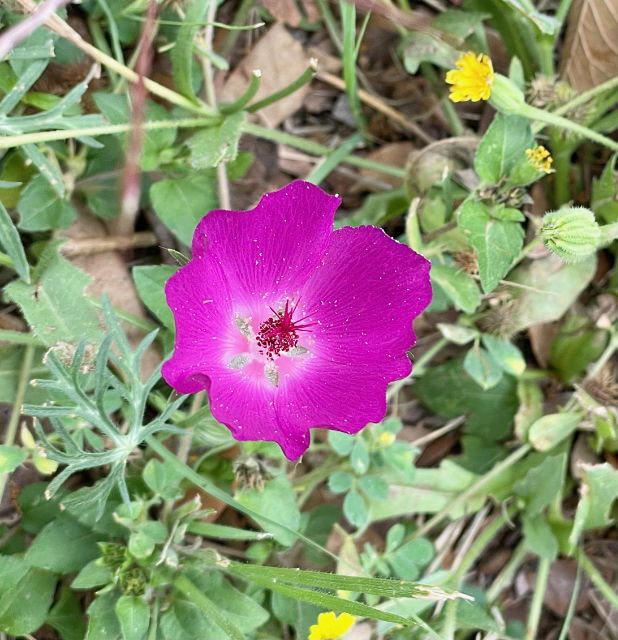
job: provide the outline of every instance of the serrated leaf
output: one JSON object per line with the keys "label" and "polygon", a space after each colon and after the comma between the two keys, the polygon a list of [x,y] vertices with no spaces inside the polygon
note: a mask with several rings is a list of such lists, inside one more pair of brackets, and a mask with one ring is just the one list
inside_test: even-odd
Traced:
{"label": "serrated leaf", "polygon": [[94,345],[102,340],[102,334],[96,313],[92,305],[84,298],[84,291],[91,278],[60,256],[57,252],[57,246],[51,244],[44,251],[33,275],[37,283],[29,285],[21,281],[14,281],[5,287],[5,292],[8,297],[19,305],[27,321],[44,344],[51,346],[59,341],[76,342],[83,338]]}
{"label": "serrated leaf", "polygon": [[215,167],[222,162],[234,161],[238,153],[238,145],[243,125],[246,119],[246,112],[240,111],[226,117],[220,125],[202,129],[192,136],[187,143],[190,150],[190,165],[197,170]]}
{"label": "serrated leaf", "polygon": [[459,209],[457,220],[459,225],[467,236],[477,253],[479,274],[483,290],[487,293],[491,292],[508,272],[522,247],[524,234],[523,229],[519,223],[500,220],[491,217],[484,205],[479,202],[468,200]]}
{"label": "serrated leaf", "polygon": [[32,179],[22,191],[17,207],[20,217],[19,228],[28,231],[39,231],[62,228],[67,228],[75,218],[76,214],[72,205],[63,198],[59,196],[43,175],[38,175]]}
{"label": "serrated leaf", "polygon": [[524,156],[525,150],[534,146],[534,140],[528,119],[520,116],[498,113],[481,140],[478,147],[474,163],[475,169],[480,178],[487,183],[496,183],[502,178],[508,175],[510,171]]}
{"label": "serrated leaf", "polygon": [[465,272],[457,269],[455,266],[433,262],[430,274],[432,279],[442,290],[454,304],[456,308],[468,313],[473,313],[480,304],[481,294],[476,282]]}

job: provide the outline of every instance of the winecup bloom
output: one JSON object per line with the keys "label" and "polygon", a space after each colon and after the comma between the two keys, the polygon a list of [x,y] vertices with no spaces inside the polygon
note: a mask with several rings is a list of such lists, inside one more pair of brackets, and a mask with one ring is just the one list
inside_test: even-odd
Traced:
{"label": "winecup bloom", "polygon": [[163,365],[162,375],[172,387],[183,394],[207,390],[213,416],[228,427],[236,439],[276,441],[289,459],[296,459],[308,448],[311,428],[320,427],[354,434],[369,422],[379,422],[386,413],[385,391],[389,382],[409,375],[412,366],[406,353],[416,341],[411,322],[431,300],[428,260],[371,226],[333,230],[334,213],[341,200],[306,182],[297,181],[280,190],[266,195],[252,211],[212,211],[197,225],[192,244],[193,259],[170,278],[166,286],[167,300],[175,316],[176,332],[174,355]]}
{"label": "winecup bloom", "polygon": [[337,617],[333,611],[319,614],[317,624],[310,627],[310,634],[307,640],[335,640],[339,638],[348,631],[354,622],[355,617],[347,613],[342,613]]}
{"label": "winecup bloom", "polygon": [[494,73],[491,59],[485,54],[476,55],[472,52],[466,52],[455,62],[457,69],[448,71],[446,75],[446,82],[451,85],[449,97],[452,102],[485,100],[489,99],[494,78]]}

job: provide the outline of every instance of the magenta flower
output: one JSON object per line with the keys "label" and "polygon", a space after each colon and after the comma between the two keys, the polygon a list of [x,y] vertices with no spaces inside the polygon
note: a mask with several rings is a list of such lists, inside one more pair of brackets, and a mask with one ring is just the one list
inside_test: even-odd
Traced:
{"label": "magenta flower", "polygon": [[389,382],[408,376],[412,367],[407,352],[416,341],[411,322],[430,302],[429,261],[374,227],[345,228],[332,232],[334,213],[341,200],[308,183],[297,180],[281,190],[265,195],[255,209],[245,212],[212,210],[197,226],[192,243],[193,259],[170,278],[166,286],[167,299],[176,319],[175,353],[163,366],[163,378],[180,394],[207,390],[213,416],[228,427],[236,439],[275,441],[291,461],[308,449],[310,429],[317,427],[355,433],[369,422],[379,422],[386,413],[385,391]]}

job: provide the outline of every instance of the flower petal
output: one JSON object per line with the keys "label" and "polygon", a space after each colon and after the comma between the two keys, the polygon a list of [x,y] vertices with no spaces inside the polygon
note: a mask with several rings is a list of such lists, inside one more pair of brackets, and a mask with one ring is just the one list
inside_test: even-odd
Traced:
{"label": "flower petal", "polygon": [[280,379],[276,403],[277,416],[281,429],[289,438],[305,433],[312,427],[324,427],[354,433],[370,422],[381,421],[386,411],[385,387],[392,381],[406,376],[412,371],[407,352],[416,341],[411,322],[430,302],[429,262],[406,246],[395,241],[379,229],[372,227],[342,228],[334,233],[323,263],[308,281],[301,293],[307,321],[317,323],[311,328],[313,357]]}
{"label": "flower petal", "polygon": [[335,212],[341,198],[330,196],[314,185],[303,181],[294,181],[283,189],[264,195],[254,210],[233,212],[219,210],[210,212],[196,227],[192,248],[194,256],[208,254],[225,267],[226,277],[237,301],[245,304],[250,312],[258,302],[263,306],[276,298],[293,294],[304,283],[320,261],[329,242]]}

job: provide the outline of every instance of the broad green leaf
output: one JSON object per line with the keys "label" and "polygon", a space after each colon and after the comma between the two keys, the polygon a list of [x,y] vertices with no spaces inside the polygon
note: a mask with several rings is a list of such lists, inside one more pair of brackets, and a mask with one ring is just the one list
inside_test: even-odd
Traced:
{"label": "broad green leaf", "polygon": [[57,630],[63,640],[82,640],[86,631],[86,626],[84,622],[83,611],[77,596],[71,590],[66,587],[62,587],[60,597],[54,606],[50,611],[45,622]]}
{"label": "broad green leaf", "polygon": [[524,157],[525,150],[534,146],[534,139],[532,135],[529,121],[521,116],[498,113],[481,140],[477,150],[474,163],[477,174],[485,183],[496,183],[502,178],[508,175],[509,171]]}
{"label": "broad green leaf", "polygon": [[343,512],[348,521],[357,528],[361,528],[368,524],[369,518],[368,510],[364,500],[360,493],[354,489],[352,489],[345,496],[343,504]]}
{"label": "broad green leaf", "polygon": [[582,465],[582,485],[580,489],[580,500],[576,512],[572,532],[569,538],[570,545],[575,546],[582,532],[586,530],[610,526],[614,521],[610,516],[612,506],[618,497],[618,471],[608,463],[593,465]]}
{"label": "broad green leaf", "polygon": [[74,221],[76,214],[74,208],[69,202],[57,194],[44,176],[38,175],[32,179],[22,191],[17,207],[20,217],[19,228],[25,231],[40,231],[52,229],[65,229]]}
{"label": "broad green leaf", "polygon": [[108,566],[99,563],[98,559],[91,561],[82,568],[71,584],[72,589],[90,589],[102,586],[112,582],[113,578],[113,574],[111,570]]}
{"label": "broad green leaf", "polygon": [[[36,537],[26,553],[25,558],[31,565],[57,573],[65,574],[80,570],[90,561],[100,555],[100,550],[96,543],[101,539],[101,535],[93,532],[70,516],[63,514],[45,526]],[[69,539],[71,544],[66,544]]]}
{"label": "broad green leaf", "polygon": [[503,371],[499,363],[491,353],[481,347],[475,346],[467,352],[463,362],[463,368],[475,381],[480,386],[485,390],[491,389],[502,379]]}
{"label": "broad green leaf", "polygon": [[4,186],[0,191],[0,201],[6,209],[11,209],[15,208],[19,200],[20,194],[24,187],[37,172],[35,167],[28,161],[27,163],[20,151],[14,150],[4,156],[2,168],[0,171],[0,180],[7,184],[14,183],[13,187]]}
{"label": "broad green leaf", "polygon": [[89,618],[87,632],[84,640],[122,640],[121,629],[115,611],[115,604],[119,597],[119,592],[116,590],[97,595],[87,609],[87,613]]}
{"label": "broad green leaf", "polygon": [[557,320],[568,310],[593,277],[596,269],[596,256],[571,265],[564,263],[553,254],[545,258],[529,261],[515,269],[509,276],[509,280],[527,287],[521,290],[516,299],[516,303],[508,319],[509,329],[514,333],[522,331],[531,326]]}
{"label": "broad green leaf", "polygon": [[319,615],[323,610],[317,606],[295,599],[287,597],[278,592],[274,592],[271,597],[272,608],[274,616],[280,621],[293,627],[296,633],[296,638],[303,639],[309,637],[310,633],[310,626],[315,625]]}
{"label": "broad green leaf", "polygon": [[0,202],[0,246],[4,249],[11,259],[15,270],[18,274],[26,283],[30,283],[29,267],[25,253],[18,231],[1,201]]}
{"label": "broad green leaf", "polygon": [[433,545],[427,538],[419,538],[403,545],[388,557],[388,561],[395,575],[404,580],[417,580],[421,574],[421,570],[431,561],[435,554]]}
{"label": "broad green leaf", "polygon": [[185,24],[178,29],[175,45],[171,53],[172,68],[174,80],[180,93],[196,101],[192,78],[192,68],[194,39],[199,29],[198,23],[203,21],[210,0],[195,0],[186,6]]}
{"label": "broad green leaf", "polygon": [[147,486],[152,490],[154,494],[163,496],[165,498],[171,499],[176,496],[177,488],[176,486],[182,478],[174,469],[155,458],[151,458],[145,466],[142,473],[142,477]]}
{"label": "broad green leaf", "polygon": [[170,277],[177,271],[176,267],[165,265],[158,265],[154,266],[137,266],[133,268],[132,273],[135,284],[139,295],[142,301],[151,312],[160,320],[163,325],[171,331],[174,331],[174,317],[167,303],[165,295],[165,284]]}
{"label": "broad green leaf", "polygon": [[547,451],[551,449],[561,442],[575,431],[581,421],[582,417],[581,413],[577,412],[564,412],[545,415],[533,423],[529,430],[528,437],[530,443],[539,451]]}
{"label": "broad green leaf", "polygon": [[352,450],[355,441],[352,435],[336,431],[329,431],[327,436],[329,444],[336,453],[341,456],[348,456]]}
{"label": "broad green leaf", "polygon": [[526,546],[528,550],[543,558],[553,562],[556,558],[558,554],[558,542],[545,518],[541,513],[534,515],[524,514],[522,520],[524,539]]}
{"label": "broad green leaf", "polygon": [[464,345],[475,339],[479,334],[478,330],[471,328],[459,325],[447,323],[438,323],[437,327],[441,334],[449,341],[459,345]]}
{"label": "broad green leaf", "polygon": [[[297,506],[295,493],[290,482],[284,473],[265,483],[263,489],[246,489],[236,496],[237,501],[242,505],[281,524],[286,526],[293,530],[297,530],[300,524],[300,513]],[[282,545],[291,546],[297,537],[291,532],[275,525],[271,521],[255,517],[259,525],[266,531],[273,533],[276,540]]]}
{"label": "broad green leaf", "polygon": [[545,457],[541,463],[529,469],[523,478],[513,486],[513,491],[518,497],[522,498],[527,502],[525,512],[531,516],[538,514],[550,503],[562,488],[564,481],[566,462],[566,454],[562,453],[558,455]]}
{"label": "broad green leaf", "polygon": [[358,485],[362,492],[368,497],[373,500],[379,500],[377,501],[385,500],[388,496],[389,489],[388,485],[381,477],[375,476],[363,476],[358,481]]}
{"label": "broad green leaf", "polygon": [[189,139],[188,144],[190,151],[190,165],[197,170],[215,167],[222,162],[234,161],[238,153],[238,145],[246,115],[242,110],[226,117],[223,122],[219,125],[202,129],[196,133]]}
{"label": "broad green leaf", "polygon": [[141,598],[137,596],[126,595],[122,595],[117,601],[115,605],[115,611],[120,624],[123,640],[142,640],[148,630],[150,619],[150,610],[148,604]]}
{"label": "broad green leaf", "polygon": [[345,471],[336,471],[328,477],[328,487],[331,492],[339,494],[347,492],[352,486],[354,478],[351,474]]}
{"label": "broad green leaf", "polygon": [[28,454],[27,450],[18,446],[0,445],[0,474],[10,473],[26,459]]}
{"label": "broad green leaf", "polygon": [[502,0],[502,3],[512,7],[529,21],[543,34],[552,35],[556,33],[561,28],[561,22],[555,17],[537,11],[531,3],[525,3],[518,0]]}
{"label": "broad green leaf", "polygon": [[18,280],[6,286],[5,292],[8,297],[19,305],[26,319],[35,333],[43,343],[50,346],[60,341],[77,342],[83,338],[94,344],[99,343],[103,338],[96,313],[92,305],[84,298],[84,291],[91,278],[59,255],[53,242],[42,253],[39,263],[33,273],[34,284],[29,285]]}
{"label": "broad green leaf", "polygon": [[370,462],[367,447],[362,436],[358,436],[355,442],[350,455],[350,462],[354,471],[359,475],[363,475],[368,470]]}
{"label": "broad green leaf", "polygon": [[211,210],[217,207],[218,203],[214,180],[203,173],[194,173],[180,178],[170,178],[159,181],[153,184],[150,189],[150,196],[153,207],[158,217],[185,245],[190,246],[194,231],[199,221]]}
{"label": "broad green leaf", "polygon": [[480,303],[481,295],[478,287],[474,280],[465,272],[457,269],[455,266],[433,262],[430,274],[432,279],[453,302],[456,308],[467,313],[472,313],[476,310]]}
{"label": "broad green leaf", "polygon": [[404,42],[403,57],[404,65],[409,74],[416,74],[421,63],[425,62],[429,62],[443,68],[447,69],[453,67],[460,54],[455,48],[448,44],[444,39],[440,39],[429,33],[421,31],[410,31]]}
{"label": "broad green leaf", "polygon": [[482,342],[486,348],[505,371],[513,376],[518,377],[523,373],[526,367],[526,362],[520,350],[513,343],[508,340],[498,338],[489,334],[482,334]]}
{"label": "broad green leaf", "polygon": [[615,170],[616,158],[617,157],[615,153],[607,163],[600,177],[593,180],[592,188],[591,207],[597,217],[607,223],[612,223],[618,221],[618,177]]}
{"label": "broad green leaf", "polygon": [[487,293],[491,292],[508,272],[521,249],[523,242],[523,229],[519,223],[500,220],[491,217],[482,203],[468,200],[460,208],[458,214],[458,224],[467,236],[477,253],[479,274],[483,290]]}
{"label": "broad green leaf", "polygon": [[0,555],[0,613],[0,631],[13,636],[22,636],[36,631],[44,622],[52,600],[56,586],[57,579],[52,573],[33,567],[23,558],[11,556]]}

